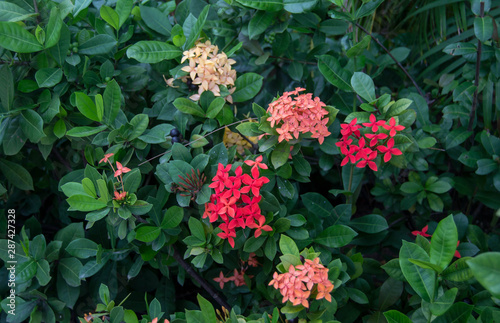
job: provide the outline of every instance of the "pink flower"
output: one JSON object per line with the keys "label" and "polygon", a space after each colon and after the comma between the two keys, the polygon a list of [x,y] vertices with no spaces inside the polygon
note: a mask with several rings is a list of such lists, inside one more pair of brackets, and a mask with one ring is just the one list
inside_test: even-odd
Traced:
{"label": "pink flower", "polygon": [[124,192],[119,193],[116,191],[114,191],[114,196],[116,197],[112,198],[118,201],[124,200],[126,198],[127,192],[123,191]]}
{"label": "pink flower", "polygon": [[397,131],[400,131],[405,129],[405,127],[401,125],[396,126],[396,122],[394,118],[395,117],[392,117],[389,122],[389,125],[383,125],[384,129],[389,130],[390,130],[390,136],[393,137],[396,135]]}
{"label": "pink flower", "polygon": [[412,233],[414,236],[421,235],[424,237],[430,237],[432,236],[426,233],[428,230],[428,225],[424,226],[426,227],[423,227],[421,231],[412,231]]}
{"label": "pink flower", "polygon": [[222,271],[220,271],[219,277],[212,279],[217,282],[218,282],[221,289],[223,289],[224,285],[224,283],[231,281],[231,279],[225,277]]}
{"label": "pink flower", "polygon": [[366,127],[371,127],[373,132],[377,132],[379,127],[385,125],[385,120],[382,120],[376,121],[376,116],[373,114],[371,114],[369,118],[370,122],[368,123],[364,123],[362,124]]}
{"label": "pink flower", "polygon": [[109,162],[109,158],[113,156],[115,154],[111,153],[109,154],[105,154],[104,158],[99,161],[99,164],[103,162]]}
{"label": "pink flower", "polygon": [[117,169],[114,174],[114,177],[117,177],[123,174],[131,171],[132,170],[128,168],[123,166],[122,165],[120,162],[116,162],[117,165]]}
{"label": "pink flower", "polygon": [[390,138],[387,143],[387,146],[378,146],[377,149],[382,153],[384,153],[384,162],[389,162],[392,157],[392,155],[402,155],[402,153],[399,149],[395,148],[393,148],[394,144],[394,138]]}

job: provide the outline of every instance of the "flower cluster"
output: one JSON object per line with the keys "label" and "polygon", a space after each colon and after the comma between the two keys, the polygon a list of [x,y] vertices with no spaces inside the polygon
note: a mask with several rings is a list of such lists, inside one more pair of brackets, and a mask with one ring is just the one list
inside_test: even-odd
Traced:
{"label": "flower cluster", "polygon": [[234,146],[236,146],[236,149],[239,155],[244,155],[244,150],[252,148],[252,143],[256,144],[259,138],[255,137],[251,137],[243,138],[239,133],[233,132],[227,127],[225,127],[224,135],[223,138],[223,142],[227,148]]}
{"label": "flower cluster", "polygon": [[330,292],[333,290],[334,286],[331,281],[328,280],[328,272],[329,270],[319,263],[319,258],[315,258],[314,260],[306,259],[304,264],[296,266],[290,265],[289,269],[287,273],[279,274],[276,271],[273,276],[273,280],[269,283],[270,287],[272,285],[275,289],[279,289],[281,294],[283,297],[282,303],[289,301],[295,306],[301,304],[307,308],[309,307],[308,298],[313,294],[315,294],[315,299],[320,299],[324,298],[331,303],[331,297]]}
{"label": "flower cluster", "polygon": [[[234,282],[235,286],[237,287],[246,285],[244,278],[245,273],[248,268],[248,266],[245,266],[245,262],[241,261],[242,263],[241,270],[234,269],[233,276],[226,277],[221,270],[219,276],[213,279],[215,281],[219,283],[219,287],[222,289],[224,288],[224,284],[231,281]],[[260,265],[260,264],[255,257],[256,257],[255,253],[250,253],[248,261],[249,266],[256,267]],[[253,278],[253,275],[246,275],[250,278]]]}
{"label": "flower cluster", "polygon": [[[218,53],[218,46],[212,45],[210,41],[206,41],[205,43],[197,42],[194,47],[183,53],[182,64],[188,59],[189,65],[182,68],[182,71],[189,73],[189,79],[187,76],[182,78],[182,81],[189,84],[198,85],[198,93],[189,98],[197,102],[200,98],[200,95],[205,91],[210,91],[216,96],[220,96],[220,92],[219,85],[225,85],[231,95],[235,90],[234,83],[236,79],[236,71],[230,67],[236,63],[233,59],[229,59],[226,54],[222,52]],[[173,78],[166,80],[168,86],[173,86]],[[232,104],[232,98],[229,94],[225,99]]]}
{"label": "flower cluster", "polygon": [[124,189],[123,179],[122,175],[126,173],[131,171],[132,170],[128,168],[123,166],[120,162],[116,162],[116,170],[113,165],[109,160],[109,159],[115,154],[111,153],[109,154],[105,154],[104,158],[99,161],[99,164],[107,162],[111,167],[114,173],[114,177],[116,177],[121,184],[122,188],[122,192],[118,192],[115,188],[114,195],[114,199],[117,201],[123,201],[126,199],[127,193]]}
{"label": "flower cluster", "polygon": [[269,182],[269,179],[260,175],[259,169],[267,169],[267,165],[261,162],[263,156],[259,156],[255,161],[248,160],[244,163],[252,167],[251,175],[243,174],[242,167],[238,166],[235,171],[235,176],[230,176],[229,173],[233,164],[224,165],[219,163],[217,172],[209,186],[215,190],[210,199],[210,202],[205,205],[205,211],[202,218],[208,217],[211,223],[216,221],[220,218],[224,222],[218,227],[223,231],[217,234],[221,239],[227,239],[231,246],[234,247],[235,228],[241,227],[243,229],[247,227],[255,229],[255,237],[261,236],[262,230],[267,231],[273,231],[269,225],[264,225],[266,219],[262,214],[258,203],[261,199],[260,190],[263,185]]}
{"label": "flower cluster", "polygon": [[[420,235],[424,237],[431,237],[431,235],[429,234],[427,234],[428,229],[428,225],[424,226],[421,231],[416,230],[411,233],[415,236],[416,236]],[[461,256],[458,250],[455,250],[454,256],[458,258],[461,258]],[[460,242],[461,241],[457,241],[457,247],[459,246]]]}
{"label": "flower cluster", "polygon": [[[385,120],[376,120],[375,114],[370,114],[370,122],[361,124],[367,128],[362,134],[360,131],[363,127],[357,124],[357,118],[355,118],[349,123],[342,124],[341,129],[342,139],[335,144],[340,148],[341,153],[345,156],[340,165],[345,166],[349,161],[354,164],[359,168],[369,167],[376,172],[378,167],[374,161],[379,152],[384,154],[384,162],[388,162],[392,157],[392,155],[400,155],[403,153],[398,149],[394,147],[394,137],[398,131],[402,131],[405,127],[401,125],[397,125],[393,116],[387,124]],[[382,128],[390,132],[388,134],[378,131]],[[353,143],[353,136],[356,141],[356,143]],[[369,133],[370,129],[372,133]]]}
{"label": "flower cluster", "polygon": [[[310,132],[312,138],[317,138],[321,145],[326,137],[331,134],[326,125],[330,119],[324,116],[330,113],[324,108],[325,104],[318,97],[312,98],[312,93],[303,94],[299,95],[298,93],[306,89],[296,87],[295,91],[285,92],[281,97],[269,104],[268,111],[271,116],[266,120],[271,122],[271,127],[277,126],[276,130],[279,134],[279,142],[284,140],[288,141],[294,138],[298,139],[300,134]],[[294,99],[292,95],[296,96]]]}

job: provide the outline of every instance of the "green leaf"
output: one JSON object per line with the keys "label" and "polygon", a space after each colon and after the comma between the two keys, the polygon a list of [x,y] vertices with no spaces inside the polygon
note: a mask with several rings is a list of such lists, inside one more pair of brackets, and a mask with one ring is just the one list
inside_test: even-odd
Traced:
{"label": "green leaf", "polygon": [[135,239],[144,242],[151,242],[155,240],[159,236],[161,232],[161,228],[159,227],[145,225],[137,228],[136,232],[136,236]]}
{"label": "green leaf", "polygon": [[250,21],[248,25],[248,35],[250,39],[254,39],[255,38],[264,32],[271,24],[275,16],[275,14],[270,12],[262,11],[257,11]]}
{"label": "green leaf", "polygon": [[206,240],[205,233],[203,226],[203,224],[198,220],[193,217],[190,217],[188,224],[190,230],[192,235],[202,241],[204,241]]}
{"label": "green leaf", "polygon": [[391,260],[384,265],[381,266],[382,270],[383,268],[389,276],[400,281],[405,281],[404,275],[402,273],[399,261],[400,260],[396,258]]}
{"label": "green leaf", "polygon": [[130,141],[135,139],[142,135],[147,128],[149,123],[149,119],[148,115],[144,114],[136,114],[129,123],[132,127],[132,131],[130,133],[126,138]]}
{"label": "green leaf", "polygon": [[161,228],[164,229],[168,229],[177,227],[181,223],[184,216],[184,211],[181,207],[175,206],[171,206],[173,207],[168,208],[164,215],[163,219],[161,223]]}
{"label": "green leaf", "polygon": [[235,82],[235,87],[236,89],[232,96],[234,102],[243,102],[249,100],[253,98],[258,94],[261,89],[263,80],[262,76],[255,73],[246,73],[237,78]]}
{"label": "green leaf", "polygon": [[85,137],[93,135],[98,133],[108,128],[107,127],[106,125],[102,125],[98,127],[91,127],[87,126],[77,127],[70,129],[66,134],[67,136],[78,137]]}
{"label": "green leaf", "polygon": [[89,55],[95,55],[106,54],[110,52],[115,46],[117,42],[112,36],[105,34],[100,34],[89,39],[83,43],[78,47],[80,54]]}
{"label": "green leaf", "polygon": [[285,10],[291,13],[299,14],[308,11],[312,10],[316,5],[318,1],[319,0],[283,0]]}
{"label": "green leaf", "polygon": [[287,163],[289,155],[290,155],[290,146],[288,142],[286,141],[281,141],[283,142],[279,143],[273,151],[271,155],[271,161],[273,165],[274,168],[277,169]]}
{"label": "green leaf", "polygon": [[436,323],[468,323],[471,316],[472,311],[474,307],[473,305],[469,305],[463,302],[459,302],[452,305],[450,309],[443,315],[438,317],[431,322]]}
{"label": "green leaf", "polygon": [[94,103],[91,98],[84,93],[80,92],[75,92],[76,100],[76,105],[79,111],[86,117],[91,120],[99,122],[102,120],[102,113],[101,115],[98,113],[96,105]]}
{"label": "green leaf", "polygon": [[351,85],[354,91],[360,96],[367,101],[371,102],[376,100],[374,83],[371,77],[366,74],[362,72],[355,72],[351,79]]}
{"label": "green leaf", "polygon": [[115,10],[119,17],[119,28],[123,25],[130,15],[131,12],[134,5],[134,1],[132,0],[118,0],[116,4],[116,6]]}
{"label": "green leaf", "polygon": [[201,311],[203,314],[204,321],[202,322],[211,323],[217,323],[217,319],[213,305],[207,300],[200,295],[198,293],[197,298],[198,302],[200,306]]}
{"label": "green leaf", "polygon": [[477,160],[477,164],[478,168],[476,171],[476,174],[481,175],[486,175],[498,169],[499,169],[499,165],[495,160],[491,159],[479,159],[481,160]]}
{"label": "green leaf", "polygon": [[73,195],[67,199],[67,201],[70,206],[73,210],[84,211],[92,211],[100,209],[106,207],[107,203],[104,202],[87,195],[83,195],[78,194],[74,195]]}
{"label": "green leaf", "polygon": [[260,10],[269,11],[279,11],[283,9],[284,8],[283,1],[284,0],[235,0],[245,6],[256,9]]}
{"label": "green leaf", "polygon": [[[0,69],[0,84],[3,84],[0,88],[0,102],[3,108],[3,111],[9,111],[12,105],[14,98],[14,83],[12,73],[8,65],[4,63]],[[7,3],[5,2],[0,2],[1,3]]]}
{"label": "green leaf", "polygon": [[343,69],[338,61],[335,57],[327,55],[317,56],[318,62],[318,67],[323,76],[327,79],[326,80],[335,86],[344,91],[351,92],[352,90],[350,82],[352,76],[347,70]]}
{"label": "green leaf", "polygon": [[246,123],[242,123],[235,128],[243,135],[247,137],[251,137],[259,135],[263,133],[258,129],[258,123],[254,122],[244,122]]}
{"label": "green leaf", "polygon": [[442,272],[443,270],[443,268],[438,265],[436,265],[432,263],[420,260],[410,258],[409,261],[414,264],[415,264],[420,267],[426,269],[431,269],[438,273],[438,274]]}
{"label": "green leaf", "polygon": [[134,215],[143,215],[147,214],[152,208],[153,206],[154,205],[142,200],[138,200],[132,205],[128,205],[127,207],[130,212]]}
{"label": "green leaf", "polygon": [[0,170],[11,184],[18,188],[22,190],[34,190],[32,177],[26,169],[20,165],[0,158]]}
{"label": "green leaf", "polygon": [[457,288],[453,288],[448,290],[442,295],[433,302],[430,306],[430,310],[433,315],[440,316],[444,314],[453,304],[455,300],[458,290]]}
{"label": "green leaf", "polygon": [[458,282],[463,282],[473,278],[473,275],[471,270],[467,264],[467,261],[473,258],[468,257],[464,257],[459,259],[453,263],[446,269],[442,272],[441,276],[447,280]]}
{"label": "green leaf", "polygon": [[63,23],[63,20],[61,19],[60,12],[59,8],[56,7],[51,9],[50,14],[49,21],[47,27],[45,43],[45,48],[47,49],[52,47],[56,45],[59,41],[61,35],[61,31]]}
{"label": "green leaf", "polygon": [[425,188],[428,192],[429,191],[433,192],[437,194],[442,194],[449,191],[452,187],[448,182],[442,181],[438,181],[426,186]]}
{"label": "green leaf", "polygon": [[401,269],[404,276],[410,285],[421,298],[428,302],[433,302],[434,297],[436,274],[432,269],[424,269],[410,262],[409,259],[414,259],[429,262],[430,260],[429,256],[422,248],[415,244],[403,240],[403,244],[400,250],[399,259]]}
{"label": "green leaf", "polygon": [[183,48],[187,50],[193,47],[195,43],[199,38],[206,21],[210,7],[210,5],[206,5],[200,13],[194,25],[191,29],[189,36],[188,36]]}
{"label": "green leaf", "polygon": [[350,243],[355,236],[357,236],[356,232],[350,228],[344,225],[334,225],[329,227],[318,235],[318,238],[314,239],[317,243],[333,248],[339,248],[344,246]]}
{"label": "green leaf", "polygon": [[383,313],[388,323],[412,323],[412,322],[407,316],[400,312],[396,310],[391,310]]}
{"label": "green leaf", "polygon": [[15,281],[20,284],[28,282],[35,276],[37,268],[37,264],[36,263],[33,259],[29,259],[29,260],[18,265],[16,269],[16,274]]}
{"label": "green leaf", "polygon": [[211,102],[206,112],[206,117],[212,119],[216,117],[222,109],[225,103],[225,99],[221,97],[217,97]]}
{"label": "green leaf", "polygon": [[92,0],[75,0],[75,2],[74,7],[72,13],[74,17],[78,16],[79,13],[83,10],[87,8],[92,2]]}
{"label": "green leaf", "polygon": [[20,53],[30,53],[39,51],[43,50],[43,47],[32,34],[16,23],[12,22],[0,22],[0,46],[8,50],[14,51]]}
{"label": "green leaf", "polygon": [[359,304],[367,304],[370,302],[369,301],[366,295],[360,290],[353,288],[347,288],[347,291],[350,299],[355,302]]}
{"label": "green leaf", "polygon": [[395,103],[391,105],[386,114],[386,116],[389,121],[389,117],[397,116],[400,115],[409,108],[413,102],[411,100],[407,99],[400,99],[395,102]]}
{"label": "green leaf", "polygon": [[36,262],[37,266],[36,273],[36,277],[40,285],[43,286],[47,285],[50,281],[51,280],[50,271],[50,266],[47,260],[43,259],[40,260]]}
{"label": "green leaf", "polygon": [[350,48],[346,53],[347,57],[351,58],[354,57],[361,55],[365,49],[369,46],[371,39],[370,35],[366,35],[362,40]]}
{"label": "green leaf", "polygon": [[260,236],[257,238],[256,239],[253,235],[246,240],[246,241],[243,248],[243,251],[248,252],[248,253],[257,251],[264,243],[265,242],[267,237],[261,236]]}
{"label": "green leaf", "polygon": [[401,297],[401,295],[404,289],[404,285],[403,282],[397,280],[391,277],[389,277],[382,285],[380,289],[379,298],[379,306],[380,310],[384,310],[389,307],[396,303]]}
{"label": "green leaf", "polygon": [[294,240],[285,235],[282,234],[279,241],[279,246],[281,251],[283,255],[290,254],[299,257],[300,255],[299,250]]}
{"label": "green leaf", "polygon": [[39,87],[41,88],[44,87],[50,88],[58,84],[62,79],[63,73],[61,69],[57,68],[45,68],[38,70],[35,74],[35,78]]}
{"label": "green leaf", "polygon": [[474,32],[476,37],[483,43],[491,39],[493,34],[493,20],[491,17],[487,16],[485,17],[476,17],[474,20]]}
{"label": "green leaf", "polygon": [[142,19],[148,27],[161,34],[168,37],[171,35],[172,26],[169,20],[167,15],[166,15],[158,9],[156,8],[145,6],[141,6],[140,9],[141,17]]}
{"label": "green leaf", "polygon": [[22,113],[22,117],[20,120],[20,126],[23,132],[26,136],[31,142],[36,143],[43,137],[45,137],[45,133],[43,131],[43,121],[41,117],[38,113],[33,110],[24,110]]}
{"label": "green leaf", "polygon": [[197,104],[186,98],[178,97],[173,103],[176,108],[180,111],[184,113],[193,115],[201,117],[205,117],[205,114],[201,107]]}
{"label": "green leaf", "polygon": [[471,82],[464,82],[454,89],[453,94],[453,100],[456,102],[462,102],[467,106],[471,106],[472,104],[473,99],[473,95],[476,89],[476,85],[475,87]]}
{"label": "green leaf", "polygon": [[438,212],[442,212],[444,207],[444,204],[441,198],[440,197],[433,193],[427,193],[427,200],[431,209],[434,211]]}
{"label": "green leaf", "polygon": [[500,282],[498,278],[500,275],[500,252],[486,252],[475,257],[467,261],[467,263],[471,270],[474,276],[484,288],[488,290],[495,298],[500,298]]}
{"label": "green leaf", "polygon": [[120,109],[121,103],[121,91],[120,87],[114,79],[107,83],[106,89],[104,90],[103,99],[104,106],[103,119],[104,123],[108,124],[112,124],[116,118]]}
{"label": "green leaf", "polygon": [[493,155],[500,155],[500,139],[497,137],[492,135],[487,131],[483,131],[481,134],[481,142],[488,154]]}
{"label": "green leaf", "polygon": [[29,12],[15,4],[5,1],[1,1],[0,4],[0,21],[9,21],[14,22],[26,19],[30,14]]}
{"label": "green leaf", "polygon": [[438,223],[438,226],[433,234],[431,239],[430,262],[439,265],[442,269],[446,268],[453,258],[457,246],[458,236],[457,229],[452,215],[450,215]]}
{"label": "green leaf", "polygon": [[115,11],[115,10],[108,6],[103,5],[100,9],[100,14],[101,18],[105,21],[116,30],[118,30],[120,26],[120,19],[118,15]]}
{"label": "green leaf", "polygon": [[79,260],[75,258],[64,258],[60,259],[58,267],[59,272],[69,286],[75,287],[80,286],[81,282],[80,281],[79,274],[83,266]]}
{"label": "green leaf", "polygon": [[61,138],[66,134],[66,125],[63,119],[60,119],[55,123],[54,128],[54,135],[60,139]]}
{"label": "green leaf", "polygon": [[140,170],[137,168],[125,174],[123,178],[124,190],[129,193],[135,193],[139,187],[141,182],[141,177]]}
{"label": "green leaf", "polygon": [[302,200],[307,209],[315,215],[319,217],[327,217],[333,212],[333,207],[329,201],[325,197],[318,193],[309,192],[301,195]]}
{"label": "green leaf", "polygon": [[416,193],[424,190],[424,188],[420,183],[412,182],[406,182],[401,185],[400,190],[403,192],[410,194]]}
{"label": "green leaf", "polygon": [[96,256],[98,248],[98,244],[91,240],[83,238],[80,238],[75,240],[71,241],[65,250],[71,255],[75,257],[84,259]]}
{"label": "green leaf", "polygon": [[356,229],[360,231],[372,234],[380,232],[388,229],[388,225],[386,219],[381,216],[377,214],[371,214],[358,218],[352,219],[349,224]]}

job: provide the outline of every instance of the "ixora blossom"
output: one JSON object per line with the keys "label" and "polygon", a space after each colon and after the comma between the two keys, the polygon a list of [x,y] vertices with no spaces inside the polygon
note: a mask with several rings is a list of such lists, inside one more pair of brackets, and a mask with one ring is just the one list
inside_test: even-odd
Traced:
{"label": "ixora blossom", "polygon": [[[426,233],[428,230],[428,225],[424,226],[421,231],[416,230],[411,232],[414,236],[416,236],[420,235],[424,237],[431,237],[432,235]],[[457,258],[461,258],[461,256],[458,250],[455,250],[454,256]],[[457,241],[457,247],[459,246],[460,242],[461,241]]]}
{"label": "ixora blossom", "polygon": [[[310,132],[312,138],[317,138],[321,145],[326,137],[331,134],[326,125],[330,118],[324,117],[330,113],[322,107],[327,106],[318,97],[312,98],[312,93],[300,94],[298,93],[306,90],[302,88],[296,88],[295,91],[285,92],[276,100],[269,104],[267,111],[271,116],[267,119],[279,134],[278,142],[285,140],[288,141],[294,138],[298,139],[300,134]],[[295,98],[292,97],[294,94]]]}
{"label": "ixora blossom", "polygon": [[247,165],[252,166],[251,175],[244,174],[241,166],[237,166],[234,177],[229,174],[232,164],[225,165],[219,163],[217,172],[212,181],[209,187],[214,189],[215,193],[211,195],[210,202],[205,205],[205,211],[202,218],[208,217],[211,223],[220,219],[224,222],[218,227],[223,231],[217,234],[221,239],[227,239],[231,246],[234,247],[234,239],[236,235],[235,229],[239,227],[243,228],[256,228],[255,237],[261,236],[262,231],[272,231],[271,227],[265,224],[265,218],[262,214],[258,203],[261,201],[260,189],[265,184],[269,182],[269,179],[260,175],[259,169],[264,169],[268,167],[262,163],[262,156],[258,156],[255,162],[250,160],[244,161]]}
{"label": "ixora blossom", "polygon": [[244,155],[244,149],[252,149],[252,143],[255,144],[259,141],[257,137],[247,137],[245,138],[238,133],[232,131],[227,127],[225,127],[224,135],[223,140],[224,145],[228,148],[236,145],[236,150],[240,155]]}
{"label": "ixora blossom", "polygon": [[[343,166],[350,162],[353,164],[357,163],[356,167],[363,168],[367,166],[374,171],[378,170],[375,160],[379,153],[384,154],[384,162],[389,162],[393,155],[403,155],[400,149],[394,147],[394,136],[400,131],[406,128],[401,125],[396,125],[396,120],[392,117],[387,125],[385,120],[377,120],[375,115],[371,114],[369,118],[370,122],[361,125],[357,124],[357,118],[355,118],[349,123],[341,124],[341,132],[342,138],[335,144],[340,148],[340,152],[345,156],[340,164]],[[377,132],[382,129],[389,130],[389,134],[382,132]],[[359,131],[364,127],[366,128],[364,132]]]}
{"label": "ixora blossom", "polygon": [[[253,267],[257,267],[261,264],[256,260],[256,254],[252,252],[249,255],[248,262],[247,260],[248,266],[245,261],[241,260],[241,270],[234,269],[232,276],[225,277],[224,273],[220,270],[219,276],[213,279],[215,281],[219,283],[219,287],[222,289],[224,288],[224,284],[233,281],[236,287],[242,286],[247,284],[244,279],[244,275],[249,266]],[[248,278],[253,278],[253,275],[247,275]]]}
{"label": "ixora blossom", "polygon": [[[150,323],[158,323],[158,318],[154,318]],[[171,322],[167,319],[165,319],[163,323],[169,323]]]}
{"label": "ixora blossom", "polygon": [[295,306],[300,304],[308,309],[309,305],[308,297],[313,296],[316,300],[324,298],[331,303],[331,297],[330,293],[334,287],[333,283],[328,278],[328,269],[319,263],[320,258],[315,258],[314,260],[306,259],[303,265],[294,266],[290,265],[287,273],[279,274],[275,272],[269,286],[273,286],[275,289],[279,289],[283,297],[282,302],[285,303],[289,301]]}
{"label": "ixora blossom", "polygon": [[121,183],[122,188],[122,192],[118,192],[115,188],[113,199],[117,201],[125,201],[127,196],[127,192],[124,189],[123,178],[122,174],[132,171],[128,168],[123,166],[120,162],[116,162],[116,170],[113,165],[109,159],[110,158],[115,154],[111,153],[108,153],[110,154],[105,154],[104,158],[102,158],[99,162],[99,164],[104,163],[108,163],[113,171],[114,173],[114,177],[118,178],[119,183]]}
{"label": "ixora blossom", "polygon": [[[200,95],[205,91],[210,91],[216,96],[220,96],[220,92],[219,85],[225,85],[228,89],[229,93],[232,94],[235,90],[234,83],[236,79],[236,71],[230,66],[236,63],[233,59],[229,59],[225,53],[219,51],[218,46],[212,45],[210,41],[204,42],[197,42],[194,47],[183,53],[181,64],[187,60],[189,64],[181,69],[190,74],[181,78],[184,83],[198,85],[198,93],[191,96],[190,99],[197,102],[200,98]],[[170,77],[166,82],[168,86],[174,87],[174,79]],[[225,99],[231,103],[233,102],[230,94]]]}

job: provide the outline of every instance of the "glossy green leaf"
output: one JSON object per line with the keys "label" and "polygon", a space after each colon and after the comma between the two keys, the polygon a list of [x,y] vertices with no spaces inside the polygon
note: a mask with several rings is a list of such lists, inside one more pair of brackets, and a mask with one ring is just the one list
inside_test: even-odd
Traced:
{"label": "glossy green leaf", "polygon": [[80,286],[81,282],[79,276],[79,274],[83,266],[79,260],[75,258],[64,258],[59,260],[58,268],[59,272],[69,286],[75,287]]}
{"label": "glossy green leaf", "polygon": [[432,269],[424,269],[410,262],[409,259],[415,259],[429,262],[430,260],[429,256],[422,248],[415,244],[403,240],[403,244],[400,250],[399,259],[401,269],[405,278],[418,295],[427,302],[431,302],[434,298],[436,274]]}
{"label": "glossy green leaf", "polygon": [[115,10],[108,6],[103,5],[102,7],[101,5],[100,12],[101,18],[105,21],[116,30],[120,29],[119,28],[120,23],[120,19],[118,15]]}
{"label": "glossy green leaf", "polygon": [[91,240],[82,238],[71,241],[65,250],[71,255],[75,257],[85,259],[91,257],[96,256],[98,248],[97,243]]}
{"label": "glossy green leaf", "polygon": [[43,47],[37,40],[34,36],[18,24],[13,22],[0,22],[0,46],[6,49],[20,53],[30,53],[39,51],[43,50]]}
{"label": "glossy green leaf", "polygon": [[102,119],[102,115],[98,114],[97,108],[95,104],[89,96],[84,93],[80,92],[76,92],[75,94],[76,98],[76,105],[78,109],[83,115],[91,120],[100,122]]}
{"label": "glossy green leaf", "polygon": [[43,286],[47,285],[50,281],[52,277],[51,278],[50,271],[50,266],[47,260],[46,259],[42,259],[36,262],[37,267],[36,272],[36,277],[40,285]]}
{"label": "glossy green leaf", "polygon": [[58,68],[45,68],[38,70],[35,74],[35,78],[39,87],[41,88],[45,87],[49,88],[54,86],[56,85],[62,80],[63,74],[62,70]]}
{"label": "glossy green leaf", "polygon": [[80,195],[76,194],[78,195],[73,195],[67,199],[67,201],[70,206],[73,210],[86,211],[92,211],[100,209],[106,207],[107,203],[105,203],[90,196],[86,195]]}
{"label": "glossy green leaf", "polygon": [[299,250],[294,240],[287,236],[282,234],[279,241],[279,246],[282,253],[283,254],[290,254],[299,257]]}
{"label": "glossy green leaf", "polygon": [[106,89],[104,90],[103,99],[104,106],[103,121],[107,124],[112,124],[117,116],[120,109],[121,103],[121,91],[120,87],[114,79],[107,83]]}
{"label": "glossy green leaf", "polygon": [[189,36],[186,35],[187,39],[185,43],[183,48],[185,49],[189,49],[193,47],[195,43],[199,38],[206,21],[209,12],[210,6],[211,5],[206,5],[200,13],[194,25],[191,29]]}
{"label": "glossy green leaf", "polygon": [[318,2],[318,0],[283,0],[285,10],[291,13],[298,14],[308,11],[312,10]]}
{"label": "glossy green leaf", "polygon": [[138,114],[133,117],[129,123],[132,127],[132,131],[130,133],[126,138],[130,141],[135,139],[142,135],[147,128],[149,123],[149,119],[148,115],[144,114]]}
{"label": "glossy green leaf", "polygon": [[15,282],[19,284],[21,284],[30,281],[35,275],[37,270],[37,266],[36,262],[32,259],[30,259],[27,261],[22,263],[17,266],[16,267],[16,271]]}
{"label": "glossy green leaf", "polygon": [[60,39],[63,22],[61,18],[60,12],[59,8],[56,7],[51,9],[50,14],[49,21],[47,27],[45,41],[45,49],[50,48],[54,46],[58,43]]}
{"label": "glossy green leaf", "polygon": [[476,17],[474,20],[474,32],[476,37],[483,43],[491,39],[493,32],[494,27],[493,26],[493,20],[491,17],[487,16],[485,17]]}
{"label": "glossy green leaf", "polygon": [[74,7],[72,13],[74,17],[78,16],[79,13],[83,10],[87,8],[92,2],[92,0],[75,0]]}
{"label": "glossy green leaf", "polygon": [[169,208],[168,208],[164,215],[163,219],[161,223],[161,228],[165,229],[174,228],[178,226],[181,223],[184,216],[184,210],[181,208],[177,206],[173,206]]}
{"label": "glossy green leaf", "polygon": [[12,3],[5,1],[1,1],[0,4],[0,21],[9,21],[13,22],[22,20],[26,19],[29,15],[30,14],[28,11],[21,7],[13,3]]}
{"label": "glossy green leaf", "polygon": [[341,67],[341,66],[337,59],[332,56],[327,55],[317,56],[318,62],[318,67],[320,71],[327,81],[342,90],[345,91],[351,92],[352,90],[350,82],[352,75],[348,71]]}
{"label": "glossy green leaf", "polygon": [[383,313],[388,323],[412,323],[412,322],[407,316],[400,312],[396,310],[391,310]]}
{"label": "glossy green leaf", "polygon": [[375,92],[375,88],[374,83],[371,77],[366,74],[362,72],[355,72],[351,79],[351,85],[354,91],[360,96],[367,101],[370,102],[374,101],[376,99]]}
{"label": "glossy green leaf", "polygon": [[95,55],[106,54],[110,53],[112,49],[116,46],[117,42],[112,36],[106,34],[103,34],[92,37],[83,43],[78,47],[80,54],[91,55]]}
{"label": "glossy green leaf", "polygon": [[141,6],[141,17],[148,27],[161,34],[167,37],[171,35],[172,26],[169,20],[167,15],[166,15],[158,9],[153,7]]}
{"label": "glossy green leaf", "polygon": [[200,117],[205,117],[205,113],[201,107],[196,103],[186,98],[181,97],[176,99],[173,103],[176,108],[181,112],[189,114]]}
{"label": "glossy green leaf", "polygon": [[469,305],[463,302],[459,302],[452,305],[450,309],[443,315],[439,317],[432,321],[434,323],[465,323],[469,322],[469,319],[471,316],[472,311],[474,307],[473,305]]}
{"label": "glossy green leaf", "polygon": [[217,319],[213,305],[206,299],[202,297],[202,296],[198,294],[197,297],[198,302],[204,318],[204,322],[209,323],[217,323]]}
{"label": "glossy green leaf", "polygon": [[273,151],[271,155],[271,162],[274,168],[276,169],[284,165],[288,160],[288,158],[290,154],[290,146],[288,142],[286,141],[281,141],[283,142],[279,143]]}
{"label": "glossy green leaf", "polygon": [[481,284],[486,289],[496,298],[500,298],[500,282],[498,278],[500,274],[500,252],[488,252],[479,255],[467,261],[467,263],[471,270],[474,276]]}
{"label": "glossy green leaf", "polygon": [[43,131],[43,121],[39,114],[33,110],[24,110],[22,113],[22,117],[20,120],[20,126],[23,132],[26,136],[31,142],[36,143],[42,138],[45,137],[45,133]]}
{"label": "glossy green leaf", "polygon": [[358,218],[352,219],[349,224],[356,229],[360,231],[373,234],[373,233],[377,233],[388,229],[388,225],[386,219],[381,216],[377,214],[371,214]]}
{"label": "glossy green leaf", "polygon": [[255,73],[245,73],[237,78],[235,82],[235,87],[236,89],[232,96],[234,102],[243,102],[249,100],[253,98],[258,94],[261,89],[263,81],[263,77]]}
{"label": "glossy green leaf", "polygon": [[284,8],[283,0],[257,0],[259,1],[253,0],[235,0],[245,6],[256,9],[260,10],[271,11],[279,11]]}
{"label": "glossy green leaf", "polygon": [[273,13],[264,11],[257,11],[250,21],[248,25],[248,34],[250,39],[254,39],[255,38],[264,32],[271,24],[275,16]]}
{"label": "glossy green leaf", "polygon": [[10,68],[7,64],[3,64],[0,70],[0,82],[2,85],[0,88],[0,102],[4,111],[9,111],[11,107],[12,103],[14,99],[14,82],[12,73]]}
{"label": "glossy green leaf", "polygon": [[141,226],[137,228],[136,232],[136,236],[135,239],[144,242],[151,242],[156,239],[160,235],[161,231],[161,229],[162,228],[153,226],[145,225],[146,226]]}
{"label": "glossy green leaf", "polygon": [[333,248],[339,248],[344,246],[350,243],[355,236],[357,236],[356,232],[350,228],[344,225],[334,225],[329,227],[322,232],[314,239],[317,243]]}
{"label": "glossy green leaf", "polygon": [[16,163],[13,163],[4,159],[0,158],[0,170],[10,183],[16,187],[22,190],[34,190],[32,177],[28,171],[22,166]]}
{"label": "glossy green leaf", "polygon": [[433,234],[431,239],[430,262],[440,266],[442,269],[446,268],[453,258],[457,246],[458,236],[457,229],[452,215],[450,215],[444,219],[440,221],[436,229]]}
{"label": "glossy green leaf", "polygon": [[74,137],[85,137],[93,135],[98,133],[108,128],[106,127],[108,126],[103,125],[102,126],[94,127],[85,126],[72,128],[68,131],[67,131],[66,135]]}
{"label": "glossy green leaf", "polygon": [[457,288],[453,288],[448,290],[444,293],[444,294],[437,298],[430,306],[430,310],[433,315],[439,316],[445,313],[453,304],[455,300],[458,290]]}

